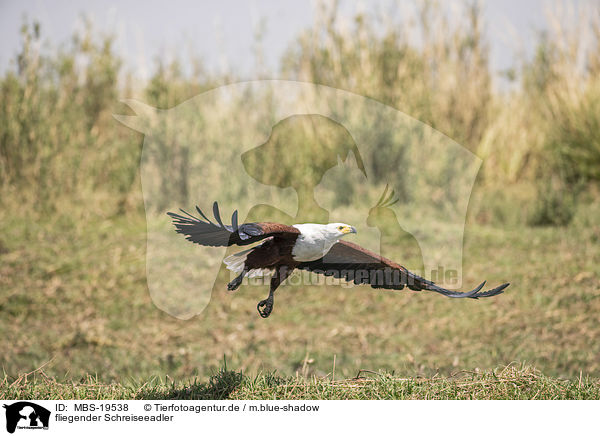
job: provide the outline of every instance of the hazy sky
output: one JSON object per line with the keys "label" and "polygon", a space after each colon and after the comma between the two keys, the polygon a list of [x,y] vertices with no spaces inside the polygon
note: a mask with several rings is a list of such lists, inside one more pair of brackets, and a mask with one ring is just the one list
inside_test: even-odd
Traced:
{"label": "hazy sky", "polygon": [[[173,1],[91,0],[80,2],[65,0],[44,1],[40,0],[0,0],[0,71],[4,71],[20,46],[19,29],[25,16],[41,23],[43,36],[55,46],[68,40],[75,30],[82,25],[80,17],[84,14],[92,18],[97,29],[114,32],[118,35],[117,50],[126,60],[126,66],[143,76],[154,66],[153,60],[158,56],[167,57],[176,52],[183,56],[189,53],[201,56],[208,68],[216,73],[230,67],[244,79],[251,79],[254,64],[252,50],[256,25],[264,18],[266,23],[263,47],[267,63],[274,72],[281,54],[301,30],[312,24],[315,2],[264,0],[247,1],[237,0],[205,1],[177,0]],[[495,71],[511,67],[519,42],[529,52],[533,46],[534,30],[545,26],[544,12],[550,3],[537,0],[489,0],[482,2],[492,54],[491,63]],[[359,7],[365,10],[393,5],[392,0],[380,0],[373,2],[341,1],[340,13],[351,17]],[[577,0],[570,3],[579,4],[586,0]],[[397,0],[405,3],[411,0]]]}

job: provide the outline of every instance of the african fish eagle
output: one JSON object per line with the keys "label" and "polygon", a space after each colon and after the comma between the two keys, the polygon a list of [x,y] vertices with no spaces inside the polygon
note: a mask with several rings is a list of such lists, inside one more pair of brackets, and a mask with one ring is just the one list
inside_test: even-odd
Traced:
{"label": "african fish eagle", "polygon": [[228,284],[228,290],[235,291],[241,284],[244,276],[272,275],[269,296],[258,303],[257,308],[261,317],[266,318],[271,314],[274,303],[274,291],[296,268],[360,284],[367,284],[374,288],[400,290],[406,287],[414,291],[434,291],[451,298],[468,298],[475,299],[502,294],[509,282],[481,293],[485,281],[470,292],[462,292],[445,289],[409,271],[404,267],[353,243],[340,239],[345,236],[357,232],[353,226],[342,223],[316,224],[312,223],[289,225],[270,222],[255,222],[238,225],[238,212],[234,211],[231,225],[223,225],[217,202],[213,203],[214,223],[196,206],[201,219],[181,210],[186,216],[168,212],[178,233],[184,234],[187,240],[205,246],[244,246],[263,241],[250,249],[231,255],[223,260],[227,268],[239,275]]}

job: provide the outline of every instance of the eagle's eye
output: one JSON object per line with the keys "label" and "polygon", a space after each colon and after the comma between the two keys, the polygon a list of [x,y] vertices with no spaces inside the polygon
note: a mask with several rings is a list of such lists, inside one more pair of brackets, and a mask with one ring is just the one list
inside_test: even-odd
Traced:
{"label": "eagle's eye", "polygon": [[344,228],[344,226],[338,226],[338,228],[336,228],[340,231],[342,231]]}

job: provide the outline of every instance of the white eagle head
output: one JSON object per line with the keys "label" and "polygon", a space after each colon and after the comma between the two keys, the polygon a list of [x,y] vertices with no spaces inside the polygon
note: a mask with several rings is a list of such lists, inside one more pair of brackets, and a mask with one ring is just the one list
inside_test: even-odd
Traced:
{"label": "white eagle head", "polygon": [[343,223],[316,224],[312,223],[307,223],[305,224],[299,224],[293,225],[301,232],[302,240],[310,244],[325,244],[328,250],[333,243],[342,237],[352,233],[357,233],[356,227]]}
{"label": "white eagle head", "polygon": [[330,223],[325,226],[326,230],[331,236],[333,238],[339,238],[351,233],[357,233],[356,228],[350,225],[343,223]]}

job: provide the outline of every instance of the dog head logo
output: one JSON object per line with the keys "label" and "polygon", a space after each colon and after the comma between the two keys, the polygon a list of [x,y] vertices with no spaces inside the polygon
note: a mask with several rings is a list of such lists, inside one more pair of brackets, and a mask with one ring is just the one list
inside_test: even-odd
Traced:
{"label": "dog head logo", "polygon": [[359,230],[355,241],[365,248],[391,259],[415,258],[413,264],[406,264],[443,287],[458,288],[462,285],[462,247],[467,209],[472,189],[481,161],[477,156],[431,127],[395,109],[371,99],[330,87],[300,82],[268,80],[232,84],[207,91],[170,109],[158,109],[135,100],[124,101],[136,115],[114,115],[118,121],[144,134],[140,172],[147,223],[146,269],[149,292],[156,306],[179,319],[188,319],[203,312],[210,300],[215,283],[225,283],[233,279],[221,261],[233,252],[225,247],[207,247],[191,244],[174,231],[166,212],[180,209],[209,208],[214,200],[218,200],[221,212],[229,217],[237,209],[240,222],[267,221],[291,224],[308,223],[351,222]]}
{"label": "dog head logo", "polygon": [[50,411],[43,407],[31,402],[23,401],[21,402],[17,402],[10,405],[4,405],[6,416],[6,428],[9,433],[14,433],[17,428],[22,429],[48,429],[49,425]]}

